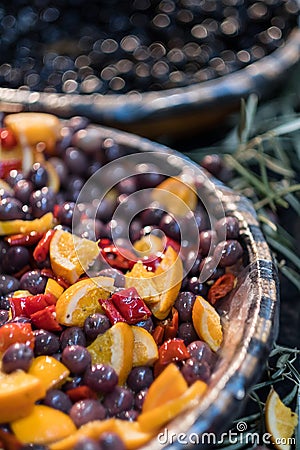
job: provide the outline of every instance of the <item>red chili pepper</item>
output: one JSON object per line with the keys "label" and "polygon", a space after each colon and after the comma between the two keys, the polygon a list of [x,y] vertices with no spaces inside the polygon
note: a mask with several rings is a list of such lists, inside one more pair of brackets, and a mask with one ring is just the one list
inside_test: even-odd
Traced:
{"label": "red chili pepper", "polygon": [[7,150],[11,149],[17,145],[17,140],[15,136],[11,130],[7,128],[0,128],[0,139],[2,148]]}
{"label": "red chili pepper", "polygon": [[19,245],[26,246],[30,246],[36,244],[42,237],[44,233],[35,231],[25,234],[19,234],[11,235],[5,238],[6,241],[12,246]]}
{"label": "red chili pepper", "polygon": [[162,345],[163,341],[175,338],[177,336],[178,328],[179,317],[178,312],[176,308],[172,308],[172,314],[171,318],[166,319],[159,322],[152,333],[152,335],[157,345]]}
{"label": "red chili pepper", "polygon": [[165,365],[170,363],[187,359],[191,356],[190,355],[185,345],[183,340],[178,338],[173,338],[175,339],[170,339],[164,342],[159,349],[159,362]]}
{"label": "red chili pepper", "polygon": [[179,317],[178,312],[176,308],[172,308],[172,318],[167,320],[167,322],[165,325],[164,340],[172,339],[176,337],[178,331]]}
{"label": "red chili pepper", "polygon": [[30,324],[26,323],[14,322],[16,323],[7,323],[0,327],[0,352],[4,352],[9,346],[15,343],[24,343],[28,345],[33,349],[34,345],[35,338]]}
{"label": "red chili pepper", "polygon": [[28,316],[26,310],[26,297],[11,297],[9,300],[11,309],[12,317],[13,318],[21,316],[25,316],[26,317]]}
{"label": "red chili pepper", "polygon": [[65,289],[68,289],[66,288],[70,287],[70,283],[69,283],[63,278],[59,276],[55,276],[54,278],[60,286],[61,286]]}
{"label": "red chili pepper", "polygon": [[26,304],[25,308],[28,316],[30,316],[36,312],[45,308],[48,306],[55,305],[56,303],[56,298],[50,293],[46,293],[48,294],[39,294],[31,296],[26,297]]}
{"label": "red chili pepper", "polygon": [[80,400],[89,399],[97,399],[97,393],[87,386],[85,385],[81,385],[83,386],[78,386],[74,388],[67,390],[67,394],[71,400],[74,403]]}
{"label": "red chili pepper", "polygon": [[57,321],[56,316],[55,306],[54,305],[50,305],[45,308],[30,315],[31,320],[34,325],[38,328],[53,332],[62,330],[62,328]]}
{"label": "red chili pepper", "polygon": [[112,245],[102,248],[101,249],[101,254],[106,261],[110,266],[119,270],[130,270],[137,261],[137,257],[130,250],[123,248],[116,247]]}
{"label": "red chili pepper", "polygon": [[209,290],[208,294],[208,298],[209,302],[213,305],[219,300],[223,298],[229,293],[231,292],[235,285],[236,279],[236,277],[231,273],[226,273],[216,280]]}
{"label": "red chili pepper", "polygon": [[118,322],[127,322],[119,312],[111,301],[107,299],[99,299],[99,302],[101,306],[105,312],[109,320],[112,325],[116,324]]}
{"label": "red chili pepper", "polygon": [[55,233],[55,230],[51,229],[52,230],[48,230],[40,240],[37,245],[33,253],[33,258],[38,262],[44,262],[49,252],[50,243]]}
{"label": "red chili pepper", "polygon": [[128,324],[134,324],[142,320],[146,320],[147,318],[151,316],[151,312],[134,287],[124,289],[113,294],[111,298],[111,301]]}
{"label": "red chili pepper", "polygon": [[22,161],[18,159],[12,159],[8,160],[4,160],[0,161],[0,178],[6,178],[9,174],[11,170],[14,170],[21,171],[22,167]]}
{"label": "red chili pepper", "polygon": [[152,336],[158,346],[162,344],[163,342],[165,329],[163,325],[157,325],[154,329],[152,333]]}

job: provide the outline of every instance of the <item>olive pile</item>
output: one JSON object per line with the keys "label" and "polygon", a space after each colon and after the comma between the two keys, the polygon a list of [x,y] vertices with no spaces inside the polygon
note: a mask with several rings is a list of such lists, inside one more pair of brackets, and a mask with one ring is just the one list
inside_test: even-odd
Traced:
{"label": "olive pile", "polygon": [[35,0],[29,4],[23,0],[18,0],[1,5],[0,14],[0,86],[16,88],[25,85],[31,90],[51,92],[116,94],[137,91],[141,92],[174,88],[213,79],[235,71],[263,57],[282,45],[292,28],[296,26],[299,9],[296,0],[166,0],[94,1]]}

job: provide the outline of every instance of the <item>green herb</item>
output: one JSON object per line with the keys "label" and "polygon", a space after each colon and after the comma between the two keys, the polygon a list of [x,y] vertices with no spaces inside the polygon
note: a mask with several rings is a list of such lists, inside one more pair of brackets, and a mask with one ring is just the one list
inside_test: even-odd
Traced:
{"label": "green herb", "polygon": [[[252,200],[267,241],[277,259],[279,270],[286,277],[300,290],[300,277],[297,272],[300,268],[300,258],[295,252],[295,240],[274,218],[280,209],[293,210],[300,219],[300,180],[299,176],[300,168],[300,118],[290,105],[285,96],[283,100],[257,107],[257,96],[251,95],[246,103],[243,99],[241,105],[240,122],[237,128],[232,132],[217,147],[200,149],[189,153],[187,155],[199,163],[207,153],[217,153],[222,154],[226,165],[233,170],[233,178],[227,183],[230,187]],[[262,129],[262,124],[266,125]]]}

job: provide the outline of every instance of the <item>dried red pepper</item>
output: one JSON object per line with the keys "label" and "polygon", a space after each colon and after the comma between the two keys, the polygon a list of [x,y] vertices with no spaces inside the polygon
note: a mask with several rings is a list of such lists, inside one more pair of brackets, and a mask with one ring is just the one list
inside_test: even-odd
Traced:
{"label": "dried red pepper", "polygon": [[33,253],[33,257],[35,261],[40,262],[40,263],[45,261],[48,254],[51,241],[55,233],[55,230],[51,229],[52,230],[48,230],[40,240],[37,245]]}
{"label": "dried red pepper", "polygon": [[7,323],[0,327],[0,352],[4,352],[9,346],[15,343],[24,343],[28,345],[33,349],[34,345],[35,338],[30,324],[29,323],[14,322],[10,323]]}
{"label": "dried red pepper", "polygon": [[55,306],[54,305],[50,305],[45,308],[30,315],[31,320],[34,325],[38,328],[53,332],[62,330],[62,328],[57,321],[56,316]]}
{"label": "dried red pepper", "polygon": [[134,286],[120,291],[113,294],[111,298],[111,301],[128,324],[134,324],[138,322],[146,319],[151,316],[151,312],[136,290]]}
{"label": "dried red pepper", "polygon": [[108,299],[99,299],[99,302],[101,306],[105,312],[112,326],[118,322],[126,322],[126,321],[116,308],[112,302]]}
{"label": "dried red pepper", "polygon": [[159,364],[166,365],[173,362],[181,361],[187,359],[191,356],[190,355],[185,344],[183,340],[178,338],[173,338],[175,339],[170,339],[166,341],[160,346],[159,351]]}
{"label": "dried red pepper", "polygon": [[45,294],[30,295],[25,297],[14,297],[10,298],[10,302],[12,314],[13,318],[19,316],[31,317],[31,315],[38,311],[42,310],[50,305],[54,305],[57,300],[53,294],[49,293]]}
{"label": "dried red pepper", "polygon": [[109,264],[112,267],[119,270],[131,270],[134,265],[137,261],[137,257],[129,250],[124,248],[120,248],[113,245],[109,245],[109,246],[101,248],[101,254],[103,257]]}
{"label": "dried red pepper", "polygon": [[219,300],[223,298],[229,293],[230,293],[235,286],[236,281],[236,277],[231,273],[226,273],[216,280],[209,290],[208,294],[208,298],[209,302],[213,305]]}
{"label": "dried red pepper", "polygon": [[176,308],[172,308],[172,314],[170,318],[164,320],[159,322],[155,328],[152,333],[152,335],[157,345],[161,345],[165,339],[166,340],[171,339],[176,337],[178,330],[179,317],[178,312]]}
{"label": "dried red pepper", "polygon": [[32,232],[24,234],[20,233],[20,234],[11,235],[5,238],[6,241],[12,246],[20,245],[25,246],[29,246],[34,245],[38,242],[39,242],[42,237],[44,233],[35,231],[32,231]]}
{"label": "dried red pepper", "polygon": [[26,297],[13,297],[9,299],[11,309],[12,317],[13,318],[22,316],[27,317],[26,306]]}

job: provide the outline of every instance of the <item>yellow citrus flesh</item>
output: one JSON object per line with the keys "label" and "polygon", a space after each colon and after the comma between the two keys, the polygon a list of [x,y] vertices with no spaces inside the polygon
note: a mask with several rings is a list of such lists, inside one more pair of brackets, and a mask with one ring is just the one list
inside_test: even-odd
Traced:
{"label": "yellow citrus flesh", "polygon": [[[142,414],[138,416],[138,422],[142,430],[146,432],[152,432],[157,431],[160,427],[176,417],[179,414],[189,407],[190,407],[196,402],[198,402],[201,397],[207,389],[207,385],[204,381],[197,380],[180,396],[146,412],[142,412]],[[168,381],[172,384],[172,380]]]}
{"label": "yellow citrus flesh", "polygon": [[31,412],[35,402],[45,396],[46,390],[38,377],[20,370],[18,370],[8,374],[6,374],[0,371],[0,423],[4,423],[12,421],[25,416]]}
{"label": "yellow citrus flesh", "polygon": [[298,422],[298,417],[296,413],[292,412],[292,410],[283,403],[275,390],[271,389],[266,402],[265,415],[266,425],[267,431],[271,434],[272,438],[271,440],[275,447],[279,450],[289,450],[291,447],[291,441],[289,442],[290,439],[293,435],[296,426]]}
{"label": "yellow citrus flesh", "polygon": [[137,262],[133,267],[131,271],[126,274],[125,279],[126,287],[135,287],[140,295],[150,308],[155,317],[162,319],[166,318],[170,311],[175,301],[180,290],[183,274],[183,265],[180,257],[174,249],[170,245],[163,255],[162,260],[154,272],[150,272],[143,266],[142,262]]}
{"label": "yellow citrus flesh", "polygon": [[56,317],[59,323],[68,326],[83,326],[85,319],[91,314],[99,312],[103,312],[102,308],[99,303],[99,299],[107,299],[113,290],[114,279],[112,278],[99,276],[100,277],[88,278],[78,281],[65,290],[58,299],[56,305]]}
{"label": "yellow citrus flesh", "polygon": [[52,268],[55,274],[62,277],[71,284],[75,283],[78,279],[88,268],[94,261],[100,252],[97,242],[92,241],[84,238],[81,238],[63,230],[57,230],[52,239],[50,245],[50,259]]}
{"label": "yellow citrus flesh", "polygon": [[21,443],[48,444],[57,440],[65,438],[76,431],[76,427],[74,423],[68,415],[56,409],[43,405],[35,405],[30,414],[25,417],[12,422],[10,425],[15,435]]}
{"label": "yellow citrus flesh", "polygon": [[60,131],[62,126],[60,120],[55,115],[44,113],[26,112],[24,113],[10,114],[5,117],[4,122],[6,127],[12,130],[13,133],[21,145],[25,145],[34,146],[41,142],[44,143],[48,152],[53,152],[57,141],[60,137]]}
{"label": "yellow citrus flesh", "polygon": [[47,186],[51,188],[55,193],[59,191],[60,184],[60,180],[58,175],[53,165],[48,161],[45,161],[41,164],[46,168],[49,178]]}
{"label": "yellow citrus flesh", "polygon": [[151,334],[146,330],[141,327],[135,326],[131,326],[134,338],[133,359],[133,366],[153,365],[153,364],[158,358],[158,348],[156,343]]}
{"label": "yellow citrus flesh", "polygon": [[54,221],[53,214],[50,212],[39,218],[32,220],[23,220],[19,219],[6,221],[0,221],[0,235],[5,235],[22,233],[23,234],[29,233],[32,231],[45,232],[54,227]]}
{"label": "yellow citrus flesh", "polygon": [[87,347],[91,355],[93,365],[101,363],[107,364],[113,367],[118,375],[119,379],[118,382],[120,385],[124,384],[132,367],[133,361],[133,356],[134,336],[131,328],[126,322],[118,322],[110,328],[104,333],[98,336],[89,347]]}
{"label": "yellow citrus flesh", "polygon": [[219,315],[212,305],[208,302],[201,296],[197,296],[193,307],[192,314],[193,325],[200,339],[201,339],[207,343],[213,351],[217,351],[222,343],[223,338],[223,334],[222,327]]}
{"label": "yellow citrus flesh", "polygon": [[52,278],[48,278],[45,289],[45,294],[51,294],[57,299],[61,296],[64,290],[64,288]]}
{"label": "yellow citrus flesh", "polygon": [[183,277],[183,265],[180,257],[174,249],[170,245],[165,252],[162,260],[155,272],[155,282],[158,292],[160,292],[160,298],[159,302],[151,308],[152,313],[159,319],[164,319],[169,313],[175,301],[180,290]]}
{"label": "yellow citrus flesh", "polygon": [[82,426],[74,433],[70,436],[62,440],[56,442],[49,445],[50,450],[73,450],[73,449],[78,441],[79,443],[82,438],[87,437],[98,440],[103,432],[113,432],[119,435],[119,436],[123,441],[127,450],[135,450],[148,442],[153,436],[153,432],[146,432],[142,430],[138,422],[132,422],[124,421],[119,419],[111,418],[112,419],[101,420],[96,420],[88,423]]}
{"label": "yellow citrus flesh", "polygon": [[125,278],[125,284],[126,288],[131,287],[135,287],[139,294],[148,305],[152,305],[160,301],[159,293],[155,284],[154,279],[155,275],[154,272],[148,271],[145,266],[141,262],[137,262],[133,267],[131,271],[126,273]]}
{"label": "yellow citrus flesh", "polygon": [[178,367],[174,363],[170,363],[160,374],[153,382],[149,388],[144,401],[142,409],[142,412],[145,413],[181,396],[188,388],[187,382],[181,373]]}
{"label": "yellow citrus flesh", "polygon": [[162,239],[157,236],[151,234],[149,235],[143,236],[142,238],[136,241],[135,242],[133,246],[140,256],[146,256],[153,255],[164,250],[164,244]]}
{"label": "yellow citrus flesh", "polygon": [[183,216],[187,214],[190,210],[195,211],[197,204],[197,197],[193,183],[188,184],[184,182],[177,178],[170,178],[172,177],[166,179],[155,188],[152,192],[152,199],[159,202],[168,212],[176,215]]}
{"label": "yellow citrus flesh", "polygon": [[39,379],[41,383],[45,390],[56,387],[60,386],[66,379],[69,376],[70,372],[67,367],[55,358],[51,356],[47,355],[42,355],[35,358],[34,359],[29,369],[28,373],[35,377]]}

